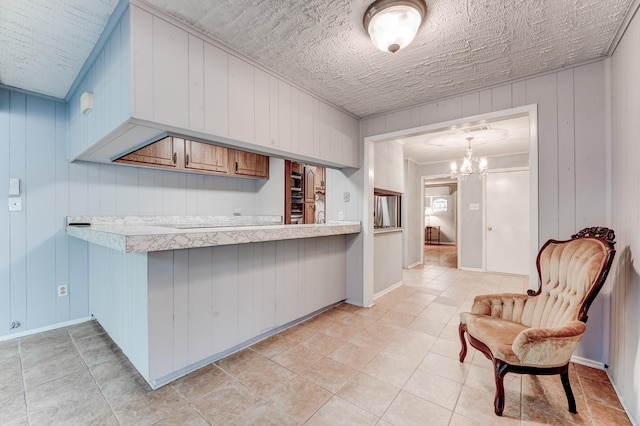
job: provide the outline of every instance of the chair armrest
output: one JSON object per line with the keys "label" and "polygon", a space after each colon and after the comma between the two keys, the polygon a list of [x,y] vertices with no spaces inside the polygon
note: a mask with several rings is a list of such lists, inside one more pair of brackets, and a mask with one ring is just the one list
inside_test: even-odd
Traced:
{"label": "chair armrest", "polygon": [[531,297],[525,294],[509,293],[496,294],[478,295],[474,299],[471,311],[474,314],[486,315],[516,322],[521,322],[521,318],[524,306]]}
{"label": "chair armrest", "polygon": [[580,321],[572,321],[561,327],[543,328],[530,328],[522,331],[516,337],[512,345],[512,349],[520,361],[522,365],[541,367],[551,367],[564,365],[569,361],[574,350],[586,330],[586,325]]}

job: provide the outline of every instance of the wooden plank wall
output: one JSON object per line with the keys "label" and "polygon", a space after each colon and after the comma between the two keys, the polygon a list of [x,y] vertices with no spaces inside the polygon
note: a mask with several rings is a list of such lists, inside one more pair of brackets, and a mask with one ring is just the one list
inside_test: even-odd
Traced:
{"label": "wooden plank wall", "polygon": [[[605,68],[603,60],[464,94],[421,105],[411,108],[371,117],[361,120],[361,137],[365,137],[485,113],[532,104],[538,104],[539,166],[539,241],[543,243],[550,238],[566,238],[581,228],[605,223],[606,186],[605,181]],[[602,330],[594,324],[575,354],[591,360],[602,361]],[[602,322],[602,299],[597,299],[590,311],[590,323]],[[362,180],[355,183],[362,187]]]}
{"label": "wooden plank wall", "polygon": [[308,314],[346,298],[346,236],[327,237],[157,252],[149,253],[149,314],[150,374],[151,380],[156,380],[212,357]]}
{"label": "wooden plank wall", "polygon": [[611,226],[616,232],[616,259],[603,293],[605,298],[610,299],[610,320],[606,330],[609,334],[609,350],[605,361],[609,366],[609,374],[618,391],[627,412],[634,424],[640,424],[640,394],[638,383],[640,336],[640,275],[638,271],[638,261],[640,250],[640,170],[637,165],[640,158],[640,79],[640,15],[636,14],[611,60],[612,136],[612,203]]}
{"label": "wooden plank wall", "polygon": [[[66,158],[74,158],[99,138],[126,121],[131,116],[131,69],[130,30],[130,13],[127,9],[116,25],[97,58],[88,70],[69,99],[68,107],[69,135],[68,150]],[[94,111],[86,116],[80,112],[80,97],[85,90],[94,93]]]}

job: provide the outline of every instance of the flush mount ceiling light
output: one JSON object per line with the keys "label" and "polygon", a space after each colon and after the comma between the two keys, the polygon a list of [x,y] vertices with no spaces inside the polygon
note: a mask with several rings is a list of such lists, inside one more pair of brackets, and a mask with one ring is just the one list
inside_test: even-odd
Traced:
{"label": "flush mount ceiling light", "polygon": [[423,21],[427,8],[426,4],[424,0],[377,0],[370,5],[365,13],[363,20],[364,26],[368,32],[374,45],[382,51],[394,53],[399,50],[407,46],[415,37],[417,32]]}

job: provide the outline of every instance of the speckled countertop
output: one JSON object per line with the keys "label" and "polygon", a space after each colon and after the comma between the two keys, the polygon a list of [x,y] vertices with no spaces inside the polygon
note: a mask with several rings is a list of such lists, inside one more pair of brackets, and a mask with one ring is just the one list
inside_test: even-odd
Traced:
{"label": "speckled countertop", "polygon": [[[283,225],[281,216],[103,216],[97,217],[75,216],[67,218],[67,234],[74,237],[123,252],[145,252],[248,243],[359,233],[361,228],[359,221],[338,221],[325,224],[291,225]],[[72,225],[75,224],[91,224],[89,225]]]}

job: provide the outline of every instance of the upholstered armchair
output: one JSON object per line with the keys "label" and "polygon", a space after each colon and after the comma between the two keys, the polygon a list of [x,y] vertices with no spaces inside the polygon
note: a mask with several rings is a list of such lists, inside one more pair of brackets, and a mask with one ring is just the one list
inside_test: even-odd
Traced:
{"label": "upholstered armchair", "polygon": [[588,309],[604,283],[615,255],[613,230],[605,228],[586,228],[567,241],[548,240],[541,249],[536,260],[540,283],[538,291],[528,290],[527,294],[504,294],[480,295],[475,298],[470,312],[463,312],[460,316],[459,334],[462,347],[459,358],[462,363],[468,351],[464,335],[466,333],[470,344],[493,362],[496,390],[494,401],[495,414],[501,416],[505,405],[503,379],[507,373],[552,375],[559,374],[567,397],[569,412],[576,413],[576,406],[569,380],[568,366],[572,354],[585,332]]}

